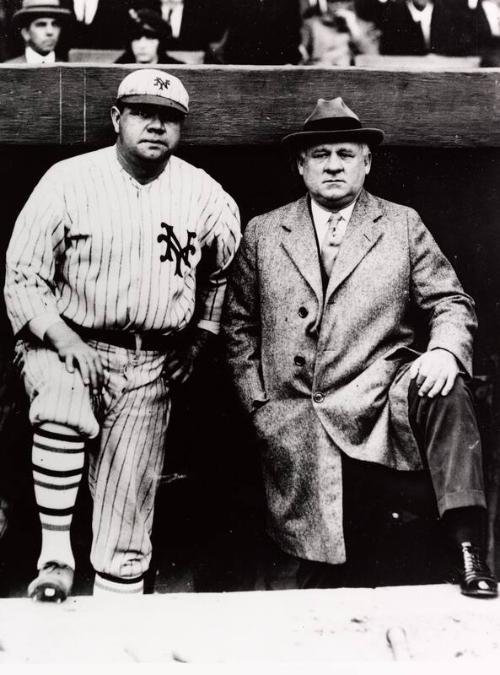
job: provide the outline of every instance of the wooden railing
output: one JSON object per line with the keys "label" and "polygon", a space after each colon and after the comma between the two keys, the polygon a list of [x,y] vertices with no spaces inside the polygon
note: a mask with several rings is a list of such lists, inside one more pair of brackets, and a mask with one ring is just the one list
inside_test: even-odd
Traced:
{"label": "wooden railing", "polygon": [[[273,144],[284,134],[298,128],[319,97],[330,98],[340,95],[360,115],[365,125],[378,126],[386,130],[386,144],[396,146],[446,147],[500,147],[500,69],[436,70],[424,72],[395,69],[378,70],[358,68],[345,69],[306,67],[270,67],[162,66],[181,77],[190,94],[192,111],[183,137],[187,145],[222,145],[231,146]],[[65,145],[78,143],[101,144],[110,140],[109,108],[121,79],[132,66],[66,64],[39,68],[27,66],[0,65],[0,144],[50,144]]]}

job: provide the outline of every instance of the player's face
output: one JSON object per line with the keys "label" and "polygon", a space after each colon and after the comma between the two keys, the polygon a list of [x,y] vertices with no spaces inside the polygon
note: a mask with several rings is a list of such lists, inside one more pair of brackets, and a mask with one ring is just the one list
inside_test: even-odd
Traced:
{"label": "player's face", "polygon": [[41,55],[46,55],[56,48],[61,32],[61,26],[57,19],[46,17],[33,20],[28,26],[23,28],[21,32],[25,43]]}
{"label": "player's face", "polygon": [[118,135],[118,145],[121,152],[132,161],[145,163],[162,164],[177,146],[180,140],[183,116],[180,112],[167,107],[141,104],[126,106],[121,113],[115,106],[111,110],[113,124],[115,131]]}
{"label": "player's face", "polygon": [[339,209],[349,205],[357,196],[361,190],[371,166],[371,155],[367,147],[353,142],[325,143],[312,146],[303,151],[298,158],[298,169],[311,196],[316,202],[328,209]]}
{"label": "player's face", "polygon": [[131,41],[131,47],[136,63],[147,64],[153,64],[158,62],[158,57],[159,39],[149,36],[143,35],[138,38]]}

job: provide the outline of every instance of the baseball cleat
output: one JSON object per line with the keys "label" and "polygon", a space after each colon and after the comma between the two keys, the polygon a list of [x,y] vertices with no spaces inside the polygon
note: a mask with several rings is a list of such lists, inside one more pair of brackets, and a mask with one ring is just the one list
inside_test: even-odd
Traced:
{"label": "baseball cleat", "polygon": [[52,561],[44,564],[40,570],[38,575],[30,584],[28,588],[28,594],[34,601],[51,602],[61,602],[65,600],[71,592],[73,582],[74,572],[72,568],[67,565]]}

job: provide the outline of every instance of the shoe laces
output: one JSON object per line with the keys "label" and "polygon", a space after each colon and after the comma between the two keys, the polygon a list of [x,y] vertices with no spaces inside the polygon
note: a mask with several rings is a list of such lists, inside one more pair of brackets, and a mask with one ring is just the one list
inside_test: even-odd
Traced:
{"label": "shoe laces", "polygon": [[466,542],[461,544],[464,567],[464,576],[466,581],[472,577],[483,576],[491,577],[491,573],[488,567],[484,561],[479,548],[468,542]]}

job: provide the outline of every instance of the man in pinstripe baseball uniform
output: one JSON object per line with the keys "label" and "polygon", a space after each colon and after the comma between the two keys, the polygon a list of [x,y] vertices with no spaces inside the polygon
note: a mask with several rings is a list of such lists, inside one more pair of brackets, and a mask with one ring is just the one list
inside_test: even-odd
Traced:
{"label": "man in pinstripe baseball uniform", "polygon": [[87,451],[89,483],[94,505],[91,561],[96,572],[94,594],[110,591],[124,593],[141,592],[151,556],[150,537],[157,480],[162,468],[172,382],[184,382],[209,337],[218,331],[227,270],[239,243],[239,216],[236,204],[210,176],[172,154],[179,141],[190,98],[180,80],[164,71],[145,69],[130,73],[121,83],[111,114],[117,145],[58,162],[42,178],[19,215],[7,253],[5,298],[12,326],[19,339],[16,350],[30,404],[30,421],[33,426],[33,476],[42,529],[42,544],[37,577],[30,585],[27,593],[36,600],[64,600],[71,591],[74,564],[69,531],[77,493],[84,467],[86,440],[99,438]]}

